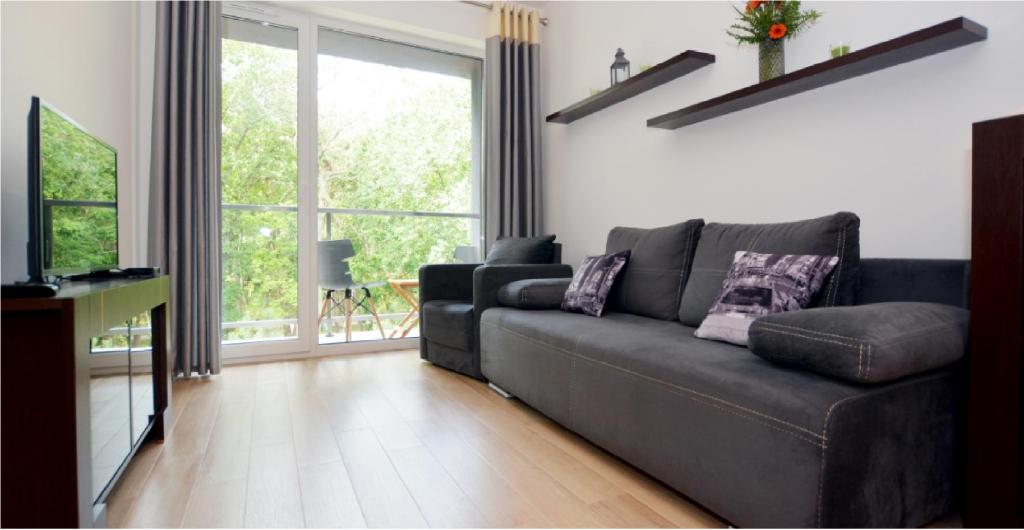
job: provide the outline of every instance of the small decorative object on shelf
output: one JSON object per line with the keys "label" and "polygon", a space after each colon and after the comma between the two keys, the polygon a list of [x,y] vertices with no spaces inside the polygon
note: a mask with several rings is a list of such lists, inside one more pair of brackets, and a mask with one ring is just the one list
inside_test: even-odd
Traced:
{"label": "small decorative object on shelf", "polygon": [[740,17],[739,21],[731,26],[727,33],[741,44],[759,44],[759,81],[763,82],[785,74],[784,41],[792,38],[800,31],[814,22],[822,15],[816,10],[801,11],[799,0],[781,0],[771,1],[749,0],[743,11],[734,7]]}
{"label": "small decorative object on shelf", "polygon": [[615,55],[615,59],[610,68],[610,85],[614,86],[619,83],[626,80],[630,77],[630,63],[624,56],[624,52],[622,48],[618,48]]}
{"label": "small decorative object on shelf", "polygon": [[838,41],[837,43],[833,43],[829,45],[829,50],[831,58],[837,58],[846,55],[850,52],[850,47],[848,42],[842,41]]}

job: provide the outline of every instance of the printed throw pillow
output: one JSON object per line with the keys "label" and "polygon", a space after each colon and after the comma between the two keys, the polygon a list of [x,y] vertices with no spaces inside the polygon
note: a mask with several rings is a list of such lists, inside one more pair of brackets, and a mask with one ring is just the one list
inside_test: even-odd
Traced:
{"label": "printed throw pillow", "polygon": [[700,338],[719,340],[745,346],[748,341],[748,329],[754,320],[768,314],[799,310],[808,306],[812,298],[822,286],[825,279],[838,262],[838,256],[764,254],[744,251],[738,251],[720,291],[708,314],[694,334]]}
{"label": "printed throw pillow", "polygon": [[619,252],[603,255],[586,257],[580,265],[563,297],[561,310],[571,312],[579,312],[596,317],[600,317],[603,311],[606,300],[616,277],[626,264],[630,255],[630,249]]}

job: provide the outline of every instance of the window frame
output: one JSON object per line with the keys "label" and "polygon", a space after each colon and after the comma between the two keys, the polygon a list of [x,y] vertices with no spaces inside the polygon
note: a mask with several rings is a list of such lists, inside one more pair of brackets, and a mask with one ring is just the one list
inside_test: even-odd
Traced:
{"label": "window frame", "polygon": [[[222,15],[292,28],[298,31],[297,156],[298,297],[297,334],[295,338],[270,339],[222,344],[223,359],[226,364],[254,361],[266,361],[335,355],[367,353],[417,348],[419,338],[359,341],[350,343],[320,343],[316,315],[318,300],[316,245],[319,232],[319,168],[317,163],[318,137],[318,35],[320,28],[403,44],[438,52],[456,54],[483,61],[485,54],[482,40],[477,46],[436,38],[434,32],[424,29],[419,33],[404,25],[401,29],[344,18],[335,13],[328,15],[321,10],[295,11],[259,3],[234,2],[223,5]],[[479,76],[473,76],[472,195],[470,212],[392,212],[401,215],[414,215],[467,217],[476,223],[475,232],[478,248],[482,249],[485,235],[483,189],[483,67]],[[385,211],[371,210],[356,210],[356,215],[381,215]]]}

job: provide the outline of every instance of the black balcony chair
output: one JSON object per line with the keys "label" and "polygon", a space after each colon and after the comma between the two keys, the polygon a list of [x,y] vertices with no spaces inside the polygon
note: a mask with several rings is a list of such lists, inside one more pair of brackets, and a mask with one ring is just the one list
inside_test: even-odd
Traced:
{"label": "black balcony chair", "polygon": [[[572,266],[561,264],[561,245],[554,242],[550,263],[511,264],[504,260],[499,264],[463,263],[428,265],[422,266],[419,271],[420,327],[421,358],[442,367],[482,380],[484,379],[480,366],[480,317],[484,310],[497,305],[498,290],[506,284],[520,279],[572,277]],[[474,248],[472,255],[465,251],[457,253],[456,259],[477,255]]]}
{"label": "black balcony chair", "polygon": [[[341,307],[344,317],[345,342],[352,342],[351,319],[356,310],[362,308],[372,316],[381,334],[382,339],[386,338],[382,324],[372,299],[371,288],[385,285],[383,281],[364,283],[355,282],[352,277],[348,260],[357,255],[350,239],[318,241],[318,283],[321,289],[326,290],[318,319],[318,330],[324,318],[330,319],[331,311]],[[342,293],[343,297],[339,302],[336,293]],[[329,330],[326,336],[334,336]]]}

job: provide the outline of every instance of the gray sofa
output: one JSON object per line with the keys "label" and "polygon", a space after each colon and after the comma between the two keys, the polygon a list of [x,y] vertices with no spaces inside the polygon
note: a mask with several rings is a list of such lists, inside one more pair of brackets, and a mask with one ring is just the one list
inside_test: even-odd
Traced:
{"label": "gray sofa", "polygon": [[[955,508],[960,391],[958,363],[945,358],[911,365],[883,383],[861,384],[766,360],[744,347],[694,338],[694,323],[683,323],[687,301],[707,289],[705,284],[661,291],[682,309],[678,317],[662,319],[624,312],[621,304],[598,318],[559,311],[554,304],[567,284],[565,280],[514,282],[498,290],[502,306],[489,308],[480,315],[482,373],[487,379],[554,420],[660,480],[739,527],[883,527],[923,525]],[[843,301],[838,279],[806,314],[828,315],[830,306],[908,301],[966,307],[968,262],[955,260],[859,259],[857,232],[860,220],[846,216],[808,221],[811,225],[707,225],[695,254],[686,250],[680,277],[686,282],[720,282],[721,264],[711,257],[740,249],[811,254],[803,229],[818,230],[818,242],[832,238],[835,253],[846,253],[849,298]],[[693,245],[681,237],[678,245]]]}

